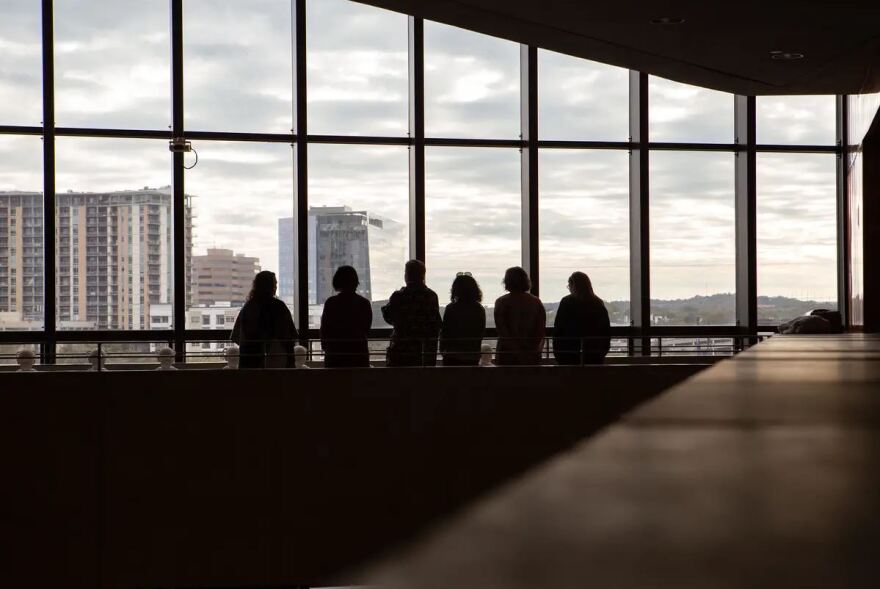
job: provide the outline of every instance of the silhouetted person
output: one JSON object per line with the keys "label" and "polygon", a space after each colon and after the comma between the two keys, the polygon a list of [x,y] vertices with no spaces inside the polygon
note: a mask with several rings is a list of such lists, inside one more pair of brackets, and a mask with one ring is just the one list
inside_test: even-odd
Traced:
{"label": "silhouetted person", "polygon": [[437,337],[440,330],[441,320],[437,295],[425,285],[425,265],[419,260],[411,260],[405,264],[405,287],[394,292],[382,310],[384,320],[394,327],[387,353],[387,366],[416,366],[421,365],[432,366],[436,364]]}
{"label": "silhouetted person", "polygon": [[486,322],[485,309],[481,303],[482,293],[476,280],[468,273],[459,273],[452,283],[450,295],[450,304],[446,306],[443,317],[442,330],[439,344],[444,366],[475,366],[479,364],[481,344]]}
{"label": "silhouetted person", "polygon": [[291,367],[293,363],[293,351],[294,341],[298,335],[291,314],[285,303],[275,297],[277,282],[275,274],[269,271],[262,271],[255,275],[251,291],[234,324],[231,338],[240,348],[239,368],[276,368]]}
{"label": "silhouetted person", "polygon": [[505,288],[509,292],[496,300],[494,314],[498,337],[495,364],[500,365],[536,365],[541,363],[542,346],[546,328],[546,312],[540,299],[528,292],[531,286],[530,280],[525,270],[519,266],[507,269],[503,280]]}
{"label": "silhouetted person", "polygon": [[554,355],[559,365],[567,365],[581,364],[582,353],[584,364],[601,364],[610,348],[610,322],[608,313],[603,301],[595,294],[589,277],[584,272],[575,272],[569,277],[568,284],[569,294],[561,300],[555,318],[553,343]]}
{"label": "silhouetted person", "polygon": [[324,354],[324,366],[329,368],[340,367],[369,367],[368,335],[372,322],[372,307],[367,299],[355,292],[360,280],[354,267],[346,265],[338,268],[333,276],[332,284],[337,293],[326,300],[322,313],[320,331],[322,347]]}

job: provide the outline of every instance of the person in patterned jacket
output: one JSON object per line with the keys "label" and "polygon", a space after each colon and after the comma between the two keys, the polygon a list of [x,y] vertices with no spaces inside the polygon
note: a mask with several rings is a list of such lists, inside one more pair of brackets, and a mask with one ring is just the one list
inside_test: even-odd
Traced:
{"label": "person in patterned jacket", "polygon": [[405,266],[405,286],[392,294],[388,303],[381,308],[384,320],[394,327],[387,352],[386,363],[388,367],[405,366],[436,366],[437,348],[437,340],[441,325],[438,296],[425,285],[426,266],[419,260],[409,260]]}

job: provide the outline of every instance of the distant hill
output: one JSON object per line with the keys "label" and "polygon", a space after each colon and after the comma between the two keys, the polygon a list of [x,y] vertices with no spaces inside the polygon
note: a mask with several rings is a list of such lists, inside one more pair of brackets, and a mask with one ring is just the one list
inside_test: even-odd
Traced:
{"label": "distant hill", "polygon": [[[651,307],[654,325],[731,325],[735,323],[735,295],[731,293],[720,293],[707,296],[696,296],[686,299],[651,299]],[[760,325],[776,325],[819,308],[836,308],[836,303],[827,301],[803,300],[780,296],[758,296],[758,316]],[[629,301],[605,301],[613,325],[626,326],[630,324]],[[387,300],[373,302],[374,327],[388,327],[381,318],[381,306],[387,303]],[[544,302],[548,317],[548,324],[552,326],[559,301]],[[487,327],[494,327],[494,319],[490,308],[487,314]],[[445,306],[441,305],[441,315]]]}

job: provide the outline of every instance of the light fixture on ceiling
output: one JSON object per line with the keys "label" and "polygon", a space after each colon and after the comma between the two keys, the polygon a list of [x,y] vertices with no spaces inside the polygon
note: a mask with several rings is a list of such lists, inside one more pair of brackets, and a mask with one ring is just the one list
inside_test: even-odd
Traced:
{"label": "light fixture on ceiling", "polygon": [[651,25],[680,25],[684,23],[686,19],[679,17],[663,16],[665,17],[660,17],[654,18],[649,21]]}
{"label": "light fixture on ceiling", "polygon": [[806,56],[802,53],[793,51],[786,51],[776,50],[770,52],[770,58],[774,60],[787,61],[791,61],[803,59]]}

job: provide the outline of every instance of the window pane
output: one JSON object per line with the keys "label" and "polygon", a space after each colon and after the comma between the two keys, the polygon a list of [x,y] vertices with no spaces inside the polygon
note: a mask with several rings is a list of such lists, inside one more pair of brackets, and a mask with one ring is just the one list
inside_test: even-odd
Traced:
{"label": "window pane", "polygon": [[734,139],[734,95],[671,81],[663,78],[651,76],[649,80],[649,126],[650,142],[687,142],[732,143]]}
{"label": "window pane", "polygon": [[152,329],[152,315],[170,316],[173,302],[173,216],[170,159],[166,141],[128,139],[90,139],[62,137],[57,139],[56,194],[57,236],[57,316],[59,329]]}
{"label": "window pane", "polygon": [[836,144],[836,96],[763,96],[756,99],[757,120],[756,124],[757,142],[761,144],[797,144],[830,145]]}
{"label": "window pane", "polygon": [[41,14],[40,3],[33,0],[3,0],[3,15],[0,19],[0,125],[40,125],[42,120],[42,95]]}
{"label": "window pane", "polygon": [[734,155],[729,153],[697,152],[652,152],[650,165],[651,320],[654,325],[722,325],[735,323],[735,194]]}
{"label": "window pane", "polygon": [[539,134],[542,139],[560,140],[629,141],[629,70],[548,51],[538,50],[539,108]]}
{"label": "window pane", "polygon": [[629,155],[626,151],[558,150],[542,150],[540,154],[540,241],[541,297],[548,311],[548,324],[552,325],[556,307],[561,298],[568,294],[567,281],[572,272],[581,271],[589,274],[596,293],[605,301],[613,324],[629,325]]}
{"label": "window pane", "polygon": [[403,266],[408,257],[408,152],[406,147],[376,147],[311,145],[309,155],[309,286],[310,322],[313,327],[319,326],[324,301],[334,293],[331,281],[336,268],[342,265],[354,265],[360,280],[359,293],[374,302],[373,327],[388,327],[382,319],[379,308],[392,292],[403,285]]}
{"label": "window pane", "polygon": [[761,324],[777,324],[817,308],[837,309],[836,190],[836,156],[832,154],[761,154],[757,158],[757,217],[758,317]]}
{"label": "window pane", "polygon": [[[484,305],[491,307],[496,299],[504,293],[502,282],[504,272],[508,267],[521,265],[521,226],[520,155],[518,150],[482,148],[435,147],[426,149],[426,257],[428,285],[437,292],[442,304],[448,301],[450,285],[458,271],[470,271],[481,286]],[[489,312],[486,322],[493,323]]]}
{"label": "window pane", "polygon": [[186,116],[186,127],[191,130],[291,133],[292,125],[292,79],[291,0],[186,0],[184,15],[184,56]]}
{"label": "window pane", "polygon": [[519,94],[520,90],[519,45],[512,42],[433,22],[425,22],[425,115],[426,135],[432,137],[452,137],[517,139],[520,134]]}
{"label": "window pane", "polygon": [[346,0],[313,0],[307,3],[308,83],[308,98],[309,134],[406,135],[408,130],[408,19],[406,15],[375,8]]}
{"label": "window pane", "polygon": [[42,329],[43,325],[44,252],[43,248],[42,141],[36,137],[0,136],[0,330],[33,330]]}
{"label": "window pane", "polygon": [[169,2],[120,2],[116,0],[78,0],[55,3],[55,72],[56,120],[58,125],[88,127],[166,129],[170,122],[170,77]]}
{"label": "window pane", "polygon": [[[194,169],[187,171],[186,190],[192,197],[194,219],[192,292],[187,319],[187,329],[231,329],[250,288],[254,273],[260,269],[275,272],[281,287],[285,269],[279,262],[279,223],[293,215],[293,152],[289,144],[205,141],[198,143],[199,163]],[[292,308],[292,291],[283,293],[280,287],[278,295]]]}

